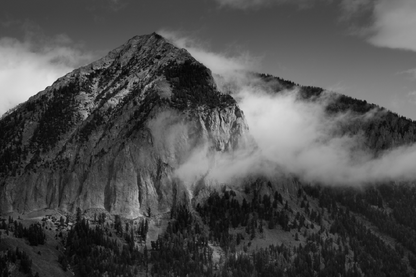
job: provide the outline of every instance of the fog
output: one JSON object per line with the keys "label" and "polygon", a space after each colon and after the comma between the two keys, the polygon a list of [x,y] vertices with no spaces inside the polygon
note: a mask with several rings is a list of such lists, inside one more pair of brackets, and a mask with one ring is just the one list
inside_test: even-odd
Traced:
{"label": "fog", "polygon": [[24,102],[31,96],[44,89],[58,78],[93,59],[93,55],[85,51],[74,42],[67,36],[62,34],[55,37],[44,37],[37,31],[25,36],[23,40],[7,37],[0,37],[0,116],[20,103]]}
{"label": "fog", "polygon": [[240,98],[239,104],[246,116],[250,131],[258,145],[261,158],[265,160],[286,172],[294,174],[306,182],[320,183],[328,185],[350,185],[354,186],[392,180],[413,180],[416,176],[416,165],[411,162],[416,160],[416,146],[396,148],[385,152],[376,158],[364,143],[364,138],[360,135],[351,136],[347,135],[340,136],[338,131],[341,124],[345,124],[353,120],[370,120],[376,116],[382,116],[383,112],[372,111],[363,115],[356,115],[352,113],[347,113],[330,116],[325,111],[326,106],[332,101],[336,101],[336,95],[332,93],[326,93],[316,101],[310,102],[300,101],[296,96],[298,91],[289,91],[273,95],[251,88],[243,88],[238,94]]}
{"label": "fog", "polygon": [[378,154],[377,159],[366,145],[362,135],[340,135],[339,126],[358,120],[363,121],[379,116],[383,116],[384,111],[378,109],[359,115],[349,112],[329,116],[325,111],[327,105],[336,100],[339,95],[333,92],[323,92],[321,96],[313,101],[300,100],[298,96],[298,87],[292,90],[276,92],[273,85],[254,77],[249,73],[257,70],[247,60],[255,60],[248,53],[242,59],[240,54],[232,56],[207,50],[199,45],[193,44],[191,39],[182,37],[176,33],[163,31],[163,35],[169,38],[176,46],[184,47],[201,62],[209,67],[214,60],[216,65],[211,68],[219,90],[225,93],[231,93],[244,113],[254,144],[227,153],[215,152],[209,143],[196,147],[188,159],[176,171],[177,176],[187,183],[191,183],[203,178],[216,183],[232,182],[235,178],[242,178],[253,175],[264,175],[273,176],[283,174],[291,174],[308,183],[318,183],[331,186],[360,186],[388,181],[413,181],[416,177],[416,145],[399,147]]}
{"label": "fog", "polygon": [[177,171],[177,175],[188,183],[192,183],[203,177],[215,183],[229,183],[236,179],[254,175],[266,175],[271,176],[283,174],[291,174],[308,183],[317,183],[332,186],[359,186],[388,181],[413,181],[416,177],[416,145],[396,148],[380,153],[376,159],[373,152],[366,148],[364,138],[361,134],[353,135],[340,135],[339,126],[347,124],[353,120],[365,121],[383,115],[384,111],[380,110],[373,110],[365,114],[359,115],[349,112],[333,115],[329,115],[325,110],[328,104],[337,99],[338,94],[331,92],[325,92],[318,98],[313,101],[306,101],[299,98],[297,89],[287,91],[273,92],[269,84],[263,83],[257,79],[250,80],[251,75],[247,74],[244,79],[228,86],[234,88],[232,95],[237,100],[239,107],[243,110],[254,144],[228,153],[213,152],[209,144],[201,145],[195,149],[190,157]]}

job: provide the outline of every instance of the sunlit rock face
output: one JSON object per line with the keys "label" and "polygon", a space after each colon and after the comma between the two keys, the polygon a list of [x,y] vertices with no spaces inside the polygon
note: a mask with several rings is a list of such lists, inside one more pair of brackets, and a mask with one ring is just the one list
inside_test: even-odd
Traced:
{"label": "sunlit rock face", "polygon": [[209,69],[194,59],[186,50],[177,48],[155,33],[150,35],[136,36],[101,59],[67,74],[45,89],[2,117],[0,124],[0,212],[18,211],[25,212],[47,208],[52,208],[72,212],[78,207],[84,209],[99,208],[128,217],[137,217],[150,209],[159,213],[169,211],[174,204],[187,198],[186,188],[175,176],[175,170],[186,161],[194,148],[204,144],[210,145],[211,151],[231,151],[248,140],[248,130],[243,114],[232,97],[218,92]]}

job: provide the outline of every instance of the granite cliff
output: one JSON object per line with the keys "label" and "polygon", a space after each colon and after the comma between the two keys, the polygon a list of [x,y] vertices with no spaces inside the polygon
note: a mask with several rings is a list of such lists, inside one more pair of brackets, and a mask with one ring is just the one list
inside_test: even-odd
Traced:
{"label": "granite cliff", "polygon": [[213,151],[230,151],[246,141],[248,128],[243,114],[232,97],[221,93],[217,89],[209,69],[194,59],[186,50],[177,48],[156,33],[134,37],[99,60],[65,75],[48,87],[3,116],[0,121],[0,212],[20,211],[25,212],[48,208],[72,212],[78,207],[85,209],[97,208],[132,218],[145,213],[149,207],[152,211],[163,212],[168,211],[174,203],[186,197],[185,188],[173,173],[187,158],[195,147],[207,142]]}

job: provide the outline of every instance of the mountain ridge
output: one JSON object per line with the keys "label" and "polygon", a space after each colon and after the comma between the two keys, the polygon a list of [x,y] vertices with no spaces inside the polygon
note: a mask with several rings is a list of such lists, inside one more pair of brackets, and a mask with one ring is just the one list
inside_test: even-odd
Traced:
{"label": "mountain ridge", "polygon": [[[174,169],[186,153],[186,148],[198,143],[202,140],[211,141],[213,148],[223,152],[237,146],[247,129],[242,112],[231,97],[218,92],[209,70],[190,56],[186,50],[177,48],[158,35],[154,34],[134,37],[98,61],[75,70],[58,79],[54,84],[31,98],[19,108],[2,119],[1,128],[5,131],[0,138],[2,144],[0,172],[3,178],[0,196],[2,200],[1,211],[16,209],[23,211],[40,208],[58,207],[72,211],[82,203],[98,201],[102,209],[113,210],[117,189],[109,183],[118,181],[112,173],[98,183],[108,183],[105,187],[101,186],[99,200],[92,200],[84,195],[82,200],[77,194],[87,189],[83,184],[92,174],[88,168],[110,152],[113,158],[106,160],[109,173],[114,166],[112,161],[129,144],[135,142],[146,154],[122,155],[133,163],[141,163],[136,169],[152,167],[145,175],[136,173],[130,176],[131,187],[139,197],[127,197],[127,191],[118,191],[118,195],[125,195],[134,205],[122,205],[119,199],[120,210],[133,208],[136,217],[140,212],[138,200],[152,194],[149,204],[156,209],[159,205],[157,199],[171,194],[171,189],[160,184],[161,179],[171,184]],[[183,143],[179,151],[161,137],[154,137],[155,132]],[[158,120],[159,115],[171,123],[163,130],[151,123]],[[147,193],[139,193],[138,182],[145,185]],[[149,156],[149,163],[130,157]],[[185,134],[175,133],[173,126],[181,127]],[[11,195],[25,195],[23,202]],[[91,203],[85,205],[92,208],[96,205]],[[171,204],[164,203],[164,210]],[[188,126],[194,129],[186,133]],[[98,182],[90,182],[91,188]],[[159,141],[159,149],[154,149]],[[190,78],[191,74],[197,81]]]}
{"label": "mountain ridge", "polygon": [[[152,158],[153,177],[142,178],[140,174],[131,183],[151,183],[153,198],[160,193],[167,195],[169,189],[164,192],[157,191],[153,184],[162,167],[170,177],[168,182],[172,183],[175,170],[188,154],[183,154],[198,145],[209,141],[213,150],[220,151],[229,151],[236,148],[238,144],[252,144],[244,116],[237,103],[229,94],[219,92],[210,70],[197,61],[184,49],[179,49],[156,33],[142,36],[135,36],[99,60],[70,72],[2,118],[0,125],[2,130],[0,156],[1,211],[11,211],[15,205],[21,211],[30,210],[33,205],[37,208],[62,208],[71,212],[89,198],[84,195],[84,200],[78,198],[90,173],[91,166],[111,151],[113,160],[125,145],[126,141],[139,140],[155,147],[160,136],[167,135],[150,122],[171,122],[163,127],[172,130],[177,126],[184,132],[193,133],[183,140],[192,140],[185,152],[182,144],[182,154],[178,155],[173,148],[166,152],[164,147],[171,142],[159,143],[159,150],[164,149],[163,159]],[[414,143],[416,135],[416,123],[387,111],[386,116],[390,120],[353,121],[340,131],[354,135],[364,130],[367,146],[377,152],[391,147]],[[299,88],[299,98],[309,101],[319,98],[325,90],[314,87],[304,87],[283,79],[266,74],[253,74],[276,92]],[[350,110],[359,114],[366,113],[373,109],[383,110],[373,104],[339,94],[336,101],[332,101],[326,108],[328,113],[336,114]],[[102,203],[98,206],[104,209],[111,210],[115,190],[109,184],[114,177],[112,173],[99,182],[107,184],[104,195],[100,197]],[[34,184],[35,191],[44,191],[40,194],[26,189],[27,183]],[[26,195],[26,200],[14,200],[17,194]],[[158,206],[158,201],[154,198],[149,205]],[[142,159],[141,168],[149,168]],[[138,192],[140,200],[147,193]],[[396,135],[392,136],[385,135],[389,130]],[[43,199],[44,203],[38,205],[38,198]],[[108,165],[108,171],[112,172],[113,165]],[[378,128],[387,123],[389,128]],[[68,198],[72,199],[70,205],[66,204]],[[90,203],[84,207],[97,207]],[[136,207],[140,204],[130,199]],[[163,119],[157,120],[159,113]],[[174,132],[178,139],[181,135]]]}
{"label": "mountain ridge", "polygon": [[[211,148],[221,152],[236,149],[238,144],[252,144],[243,113],[229,93],[222,93],[218,91],[210,70],[197,61],[184,49],[179,49],[156,33],[134,37],[99,60],[75,70],[60,78],[44,90],[23,103],[0,121],[3,132],[0,138],[3,147],[0,151],[0,175],[3,179],[0,196],[3,200],[3,210],[9,210],[14,200],[7,193],[7,187],[17,179],[26,176],[25,183],[53,183],[58,192],[66,187],[65,183],[75,183],[76,190],[66,194],[76,194],[89,175],[89,167],[112,150],[115,156],[127,141],[137,140],[146,141],[155,146],[160,136],[166,135],[156,125],[163,123],[165,129],[175,129],[171,126],[179,126],[184,133],[189,132],[188,127],[192,126],[194,137],[188,136],[192,141],[185,152],[196,146],[210,141]],[[385,116],[366,121],[354,120],[338,131],[352,135],[364,131],[367,147],[377,153],[392,147],[414,143],[416,135],[416,123],[385,110]],[[303,101],[315,101],[325,92],[322,88],[300,86],[292,82],[266,74],[254,73],[254,77],[259,79],[275,93],[299,88],[298,97]],[[379,111],[384,110],[367,102],[339,94],[325,109],[329,115],[348,111],[363,114],[375,109]],[[188,154],[177,155],[172,148],[164,161],[154,161],[154,169],[173,161],[168,170],[171,175]],[[55,192],[48,196],[45,208],[50,208],[52,203],[58,208],[62,200],[56,201],[56,194],[60,200],[65,194]],[[50,176],[56,171],[67,172],[57,177],[36,176],[37,182],[27,175],[36,174],[44,169]],[[108,188],[102,208],[111,209]],[[158,145],[160,150],[170,143],[166,141]],[[37,197],[27,197],[28,201],[36,201]],[[74,210],[77,205],[73,201],[70,210]],[[385,135],[388,130],[396,135],[392,136]],[[378,128],[387,123],[388,128]],[[21,183],[21,191],[27,192]],[[27,209],[20,205],[19,210]],[[180,137],[179,131],[175,136]]]}

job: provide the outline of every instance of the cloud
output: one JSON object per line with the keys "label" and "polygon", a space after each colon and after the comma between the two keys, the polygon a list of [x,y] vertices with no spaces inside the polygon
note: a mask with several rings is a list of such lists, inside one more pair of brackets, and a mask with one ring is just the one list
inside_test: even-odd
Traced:
{"label": "cloud", "polygon": [[113,12],[117,12],[125,8],[129,5],[130,0],[94,0],[89,3],[86,7],[87,10],[94,13],[106,11]]}
{"label": "cloud", "polygon": [[109,9],[115,12],[117,12],[122,9],[126,7],[128,3],[128,0],[106,0],[108,1],[108,5]]}
{"label": "cloud", "polygon": [[416,68],[411,68],[413,69],[410,69],[403,71],[397,73],[397,75],[404,75],[410,79],[410,80],[415,81],[416,81]]}
{"label": "cloud", "polygon": [[83,51],[81,47],[72,41],[68,36],[61,34],[54,37],[47,37],[39,33],[27,31],[24,39],[5,37],[0,38],[0,115],[1,115],[21,102],[25,101],[31,96],[44,89],[58,78],[84,63],[91,61],[93,54]]}
{"label": "cloud", "polygon": [[416,51],[416,1],[412,0],[397,0],[393,1],[387,0],[379,0],[375,3],[373,13],[374,21],[370,28],[372,34],[368,37],[367,41],[375,46]]}
{"label": "cloud", "polygon": [[342,0],[339,4],[341,11],[341,20],[348,20],[355,19],[359,16],[372,12],[375,0]]}
{"label": "cloud", "polygon": [[416,168],[413,161],[416,160],[416,145],[394,148],[374,156],[373,152],[366,146],[365,139],[360,133],[356,135],[347,135],[339,127],[369,120],[384,115],[384,110],[376,109],[361,115],[349,112],[329,116],[325,108],[340,96],[335,93],[325,92],[313,101],[300,100],[298,90],[275,92],[274,88],[278,87],[275,82],[264,82],[253,74],[256,70],[250,67],[253,63],[241,57],[210,51],[196,41],[173,32],[162,31],[161,34],[180,47],[185,47],[195,58],[203,63],[219,76],[214,79],[221,82],[220,87],[225,87],[237,101],[245,116],[254,143],[230,152],[216,152],[208,141],[196,147],[174,173],[188,185],[196,184],[201,178],[212,184],[219,183],[232,183],[236,180],[254,175],[277,176],[288,174],[297,176],[305,182],[319,183],[327,185],[340,185],[359,186],[371,183],[390,181],[411,181],[416,179]]}
{"label": "cloud", "polygon": [[338,1],[330,0],[214,0],[222,7],[226,7],[244,10],[254,9],[258,9],[274,5],[289,4],[297,6],[300,8],[309,8],[317,4],[321,3],[326,4],[335,3],[340,6],[343,13],[342,17],[347,18],[353,17],[353,16],[366,11],[372,8],[373,4],[376,0],[342,0]]}
{"label": "cloud", "polygon": [[[340,4],[342,12],[341,19],[350,21],[353,25],[353,33],[362,37],[369,43],[378,47],[416,51],[416,1],[412,0],[397,0],[393,1],[387,0],[343,0]],[[363,23],[358,20],[364,20]]]}
{"label": "cloud", "polygon": [[333,85],[326,87],[325,90],[333,92],[342,93],[343,93],[351,88],[348,87],[343,85],[342,82],[338,82]]}
{"label": "cloud", "polygon": [[349,14],[352,15],[363,11],[363,10],[367,9],[372,6],[372,5],[375,0],[343,0],[340,2],[340,6],[344,12]]}
{"label": "cloud", "polygon": [[278,169],[295,175],[307,182],[314,182],[329,185],[360,185],[388,180],[407,180],[416,178],[415,168],[410,161],[413,157],[416,158],[416,147],[394,149],[386,152],[376,159],[365,146],[363,137],[359,134],[354,136],[346,135],[340,135],[339,127],[355,121],[365,121],[381,115],[381,111],[372,111],[363,115],[357,115],[349,112],[335,116],[329,116],[325,110],[327,105],[336,99],[337,95],[326,93],[315,101],[300,101],[295,91],[272,95],[256,88],[246,88],[241,91],[242,96],[239,104],[245,115],[252,134],[259,148],[259,155],[270,165],[269,172]]}
{"label": "cloud", "polygon": [[325,107],[337,99],[338,95],[333,93],[325,92],[313,101],[300,100],[297,90],[274,93],[257,79],[248,85],[241,86],[233,95],[238,101],[239,106],[243,111],[249,127],[250,133],[255,142],[255,147],[240,148],[232,152],[226,153],[213,152],[209,145],[202,145],[194,150],[188,161],[183,164],[177,171],[177,175],[187,183],[194,183],[203,178],[211,184],[220,183],[235,183],[236,180],[255,175],[276,176],[287,174],[296,176],[305,182],[325,184],[331,186],[359,186],[388,181],[411,181],[416,179],[416,168],[414,164],[416,157],[416,145],[394,148],[384,152],[375,157],[372,151],[366,147],[365,139],[360,133],[356,135],[345,135],[339,127],[348,124],[370,120],[383,115],[384,111],[376,109],[361,115],[350,112],[333,115],[328,115]]}
{"label": "cloud", "polygon": [[245,74],[249,71],[254,72],[259,71],[260,65],[261,57],[255,57],[248,52],[240,51],[231,55],[225,52],[218,53],[208,50],[207,47],[200,42],[191,37],[182,35],[178,32],[165,30],[161,30],[157,32],[176,46],[180,48],[184,48],[197,60],[203,64],[212,71],[215,80],[218,88],[221,91],[225,91],[229,90],[229,85],[234,85],[239,82],[245,82]]}
{"label": "cloud", "polygon": [[361,36],[369,43],[378,47],[416,51],[416,1],[412,0],[342,0],[340,1],[326,0],[233,0],[214,0],[222,7],[227,7],[244,10],[253,9],[260,9],[271,5],[290,4],[298,6],[302,8],[306,7],[310,7],[320,3],[334,3],[338,5],[340,9],[340,17],[341,21],[349,21],[351,24],[351,33]]}
{"label": "cloud", "polygon": [[241,9],[243,10],[252,9],[256,9],[272,5],[287,4],[293,4],[301,8],[305,8],[309,7],[318,1],[326,2],[330,2],[332,0],[215,0],[221,7],[225,7],[227,6],[231,8]]}
{"label": "cloud", "polygon": [[407,95],[411,102],[415,104],[416,104],[416,91],[412,91],[407,94]]}
{"label": "cloud", "polygon": [[217,53],[209,50],[203,45],[195,39],[182,35],[178,32],[166,30],[161,30],[157,32],[178,47],[186,49],[193,57],[206,66],[215,74],[226,75],[238,71],[245,71],[258,68],[259,62],[259,58],[256,58],[246,52],[242,52],[236,55],[229,55],[226,53]]}
{"label": "cloud", "polygon": [[255,8],[268,5],[274,3],[281,3],[288,2],[285,0],[216,0],[222,7],[227,6],[234,8],[241,9]]}

